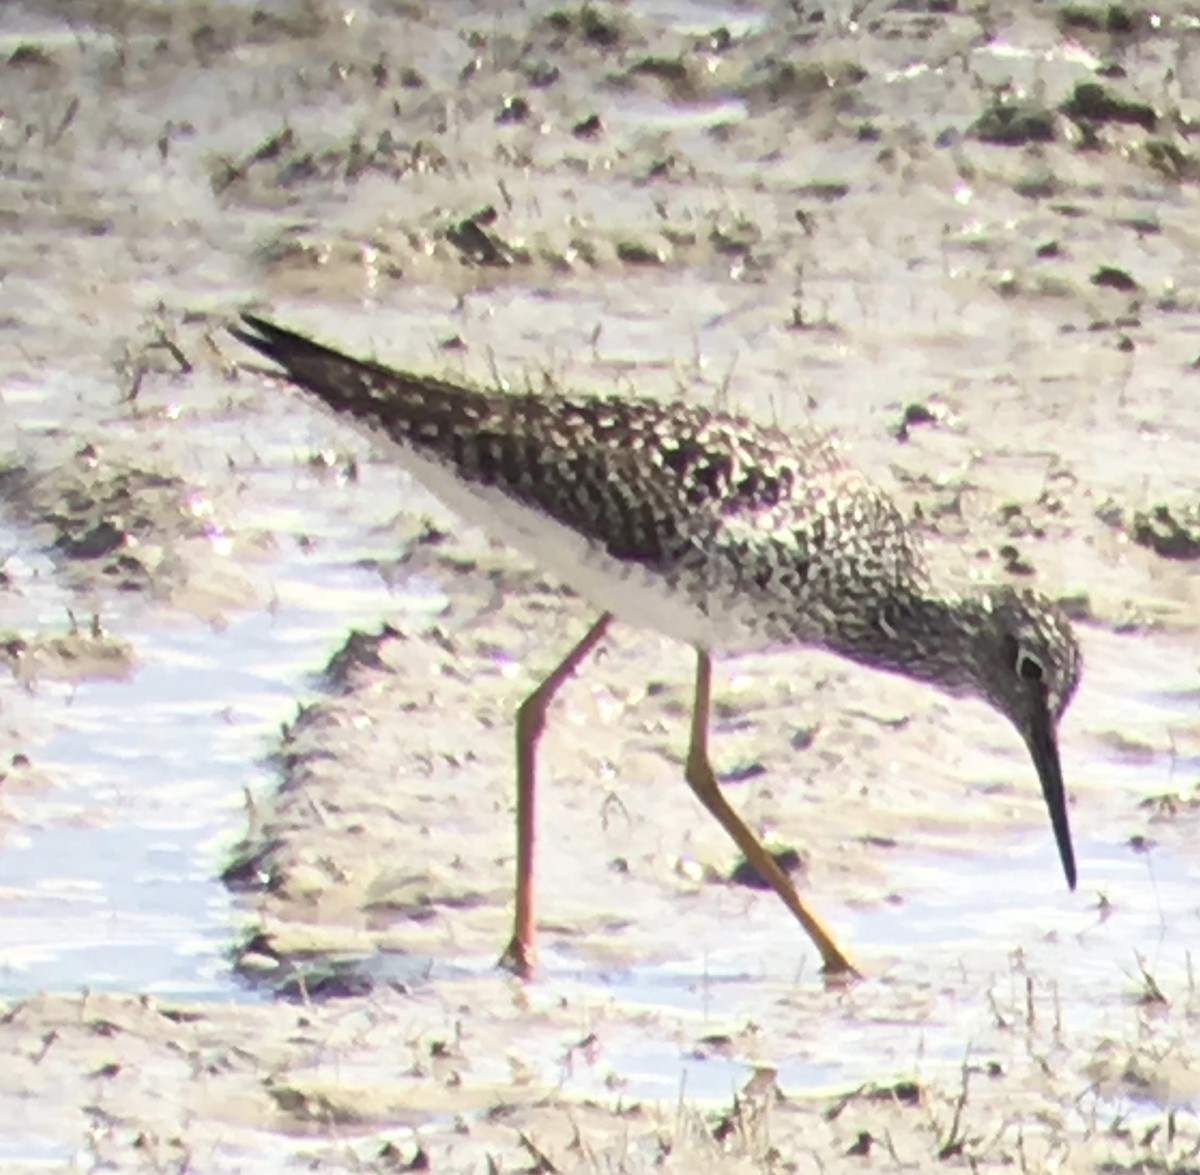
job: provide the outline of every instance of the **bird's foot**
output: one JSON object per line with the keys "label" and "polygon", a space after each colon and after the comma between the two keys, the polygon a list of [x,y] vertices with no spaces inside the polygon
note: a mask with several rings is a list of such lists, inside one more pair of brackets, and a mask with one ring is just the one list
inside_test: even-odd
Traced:
{"label": "bird's foot", "polygon": [[498,966],[509,971],[521,979],[528,979],[532,977],[536,964],[536,952],[532,946],[527,944],[518,937],[514,936],[501,956],[498,961]]}
{"label": "bird's foot", "polygon": [[827,988],[835,989],[848,987],[864,977],[861,971],[839,950],[835,948],[832,953],[825,954],[823,958],[822,975]]}

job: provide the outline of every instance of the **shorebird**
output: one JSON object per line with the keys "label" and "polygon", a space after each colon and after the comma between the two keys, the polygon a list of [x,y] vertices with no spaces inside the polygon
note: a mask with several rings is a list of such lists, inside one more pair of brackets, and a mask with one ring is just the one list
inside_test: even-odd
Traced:
{"label": "shorebird", "polygon": [[712,656],[719,652],[816,646],[864,665],[933,685],[952,696],[979,696],[1011,722],[1028,746],[1043,791],[1067,883],[1074,890],[1076,871],[1057,744],[1057,726],[1077,687],[1082,659],[1069,620],[1052,600],[1006,584],[958,592],[932,578],[915,535],[892,498],[844,460],[828,437],[797,436],[732,415],[678,402],[491,391],[358,360],[254,315],[231,333],[279,366],[288,380],[367,432],[455,512],[530,556],[597,608],[600,616],[516,712],[516,879],[514,931],[500,962],[523,977],[533,971],[536,955],[534,868],[536,751],[552,698],[602,639],[614,617],[692,645],[697,665],[685,781],[808,933],[830,975],[857,973],[850,959],[797,894],[789,878],[724,798],[708,758]]}

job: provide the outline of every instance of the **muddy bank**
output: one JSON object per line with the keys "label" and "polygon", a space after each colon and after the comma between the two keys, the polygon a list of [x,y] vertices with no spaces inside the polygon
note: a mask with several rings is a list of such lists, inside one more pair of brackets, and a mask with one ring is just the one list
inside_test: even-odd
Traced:
{"label": "muddy bank", "polygon": [[[107,1163],[116,1168],[545,1170],[933,1168],[1183,1172],[1195,1167],[1197,864],[1200,422],[1196,20],[1184,6],[946,6],[486,5],[166,4],[98,2],[8,6],[0,33],[0,222],[8,225],[0,340],[4,529],[0,775],[4,1073],[0,1078],[0,1165]],[[692,668],[687,650],[623,629],[563,696],[546,738],[539,869],[544,977],[524,988],[492,968],[512,917],[512,708],[591,618],[567,592],[455,521],[354,437],[263,377],[221,326],[248,303],[343,346],[416,370],[485,382],[683,397],[799,427],[828,429],[904,503],[947,575],[1037,584],[1078,617],[1088,670],[1061,734],[1083,882],[1065,893],[1026,751],[994,715],[812,654],[731,659],[718,665],[713,754],[732,801],[774,846],[793,850],[799,885],[854,949],[869,978],[851,991],[825,991],[809,947],[772,897],[737,883],[735,854],[680,781]]]}
{"label": "muddy bank", "polygon": [[[986,1007],[961,1058],[938,1061],[915,1053],[896,1060],[907,1075],[824,1094],[792,1087],[787,1056],[834,1029],[846,1052],[873,1047],[863,1039],[885,1022],[913,1021],[912,997],[876,984],[854,996],[822,997],[798,988],[772,1006],[771,1024],[717,1016],[702,1025],[664,1013],[643,1012],[633,1027],[621,1007],[577,988],[511,987],[497,1003],[493,977],[442,980],[435,990],[379,992],[369,999],[253,1007],[186,1006],[120,996],[38,996],[9,1007],[0,1024],[9,1064],[0,1083],[8,1149],[39,1136],[76,1138],[72,1160],[125,1168],[276,1170],[319,1163],[322,1170],[587,1170],[614,1165],[629,1171],[861,1170],[864,1160],[888,1168],[961,1165],[980,1170],[1187,1171],[1198,1146],[1187,1115],[1171,1109],[1195,1096],[1194,992],[1161,992],[1149,975],[1131,997],[1116,1040],[1082,1036],[1055,989],[1042,986],[1018,965],[978,991],[963,975],[919,991],[925,1019],[952,1000],[983,1000]],[[648,1097],[646,1061],[681,1048],[686,1059],[674,1085]],[[691,1085],[707,1063],[726,1078],[724,1091]],[[67,1153],[46,1147],[41,1162],[67,1161]]]}

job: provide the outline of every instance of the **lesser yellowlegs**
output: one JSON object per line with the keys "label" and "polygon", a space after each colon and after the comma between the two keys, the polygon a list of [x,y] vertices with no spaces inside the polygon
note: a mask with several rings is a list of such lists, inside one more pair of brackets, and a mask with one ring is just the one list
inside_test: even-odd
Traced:
{"label": "lesser yellowlegs", "polygon": [[280,365],[289,380],[388,445],[404,466],[460,515],[528,554],[600,610],[600,617],[517,711],[517,846],[515,927],[502,962],[523,975],[536,960],[533,879],[536,749],[552,697],[603,637],[613,617],[658,631],[693,646],[698,660],[685,780],[813,939],[828,974],[853,972],[849,958],[796,893],[788,877],[725,800],[710,764],[707,742],[713,652],[812,646],[938,687],[951,695],[981,697],[1012,722],[1026,743],[1039,776],[1068,885],[1074,889],[1076,873],[1056,738],[1057,725],[1077,686],[1082,660],[1069,620],[1053,602],[1031,591],[1003,585],[958,593],[933,581],[913,533],[891,498],[843,460],[826,438],[802,437],[698,406],[622,398],[502,393],[400,371],[353,358],[250,314],[234,336]]}

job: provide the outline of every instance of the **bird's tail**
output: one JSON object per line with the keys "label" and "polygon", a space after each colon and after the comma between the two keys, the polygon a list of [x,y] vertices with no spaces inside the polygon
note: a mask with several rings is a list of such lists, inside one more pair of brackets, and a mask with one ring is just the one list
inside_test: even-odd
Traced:
{"label": "bird's tail", "polygon": [[242,313],[243,326],[235,325],[228,328],[233,336],[282,368],[289,380],[316,395],[332,409],[357,415],[375,415],[382,390],[387,387],[396,392],[396,374],[372,362],[352,357],[318,343],[307,337],[252,314]]}
{"label": "bird's tail", "polygon": [[441,440],[458,428],[472,425],[488,413],[489,397],[474,387],[389,368],[370,360],[355,358],[321,344],[307,337],[252,314],[242,314],[243,325],[229,327],[234,337],[277,364],[291,382],[314,395],[329,409],[402,442],[437,448]]}

